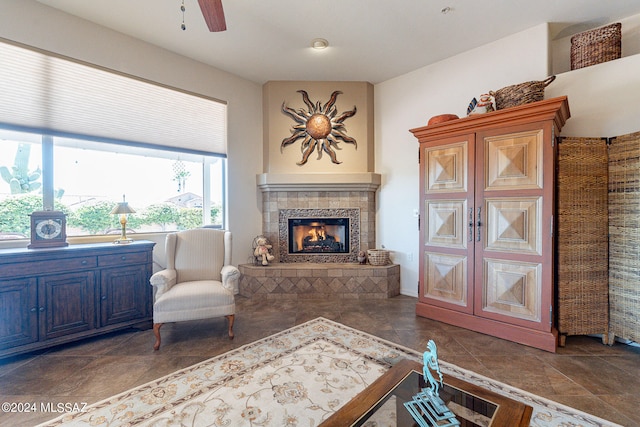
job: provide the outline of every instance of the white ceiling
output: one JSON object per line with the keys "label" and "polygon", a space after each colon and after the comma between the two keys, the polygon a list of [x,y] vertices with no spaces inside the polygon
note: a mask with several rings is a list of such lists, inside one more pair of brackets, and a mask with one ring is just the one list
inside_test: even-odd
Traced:
{"label": "white ceiling", "polygon": [[[366,81],[378,83],[545,22],[552,23],[552,37],[564,37],[640,13],[640,0],[315,0],[223,0],[228,31],[213,34],[208,31],[196,0],[185,0],[185,32],[180,28],[183,17],[180,10],[181,0],[37,0],[41,3],[259,83],[273,80],[304,81]],[[325,38],[330,42],[330,47],[320,52],[310,48],[311,40],[318,37]],[[445,14],[440,11],[449,6],[450,12]]]}

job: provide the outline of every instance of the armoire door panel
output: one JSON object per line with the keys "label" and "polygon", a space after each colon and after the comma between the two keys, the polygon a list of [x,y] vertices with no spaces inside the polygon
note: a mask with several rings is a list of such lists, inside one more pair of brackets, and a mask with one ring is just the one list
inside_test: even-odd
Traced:
{"label": "armoire door panel", "polygon": [[425,149],[425,155],[428,173],[425,175],[426,181],[425,189],[426,193],[443,192],[466,192],[468,180],[468,165],[469,161],[468,154],[468,141],[462,141],[445,146],[429,147]]}
{"label": "armoire door panel", "polygon": [[462,249],[466,249],[469,241],[468,219],[466,214],[468,205],[466,199],[458,200],[447,200],[437,199],[435,200],[427,200],[425,210],[427,214],[425,232],[425,244],[431,246],[448,247]]}
{"label": "armoire door panel", "polygon": [[542,255],[542,244],[540,231],[542,224],[542,197],[511,197],[509,198],[499,198],[485,199],[486,224],[486,237],[484,249],[488,251],[498,251],[516,254],[525,254]]}
{"label": "armoire door panel", "polygon": [[542,268],[540,264],[485,258],[483,272],[483,287],[481,306],[481,313],[476,311],[476,315],[497,319],[501,316],[507,316],[512,323],[516,323],[515,318],[531,322],[540,322],[542,318],[540,299],[542,292]]}
{"label": "armoire door panel", "polygon": [[468,260],[466,256],[455,255],[440,253],[426,252],[424,262],[424,281],[425,285],[422,297],[436,301],[430,301],[438,306],[441,303],[457,305],[462,312],[469,305],[469,312],[473,305],[468,304],[469,286]]}
{"label": "armoire door panel", "polygon": [[539,167],[543,157],[543,131],[539,129],[484,137],[485,163],[485,191],[505,189],[511,190],[518,189],[530,189],[535,188],[539,189],[543,187],[543,169]]}

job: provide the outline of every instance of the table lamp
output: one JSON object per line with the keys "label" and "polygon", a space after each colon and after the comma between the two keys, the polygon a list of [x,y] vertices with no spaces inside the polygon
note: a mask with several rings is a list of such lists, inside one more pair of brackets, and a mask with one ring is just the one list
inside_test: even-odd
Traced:
{"label": "table lamp", "polygon": [[126,233],[127,214],[134,213],[136,211],[132,209],[125,200],[125,195],[123,195],[123,202],[118,203],[110,213],[111,215],[119,214],[120,216],[119,221],[121,225],[121,236],[113,242],[116,244],[125,244],[130,243],[134,240],[127,238]]}

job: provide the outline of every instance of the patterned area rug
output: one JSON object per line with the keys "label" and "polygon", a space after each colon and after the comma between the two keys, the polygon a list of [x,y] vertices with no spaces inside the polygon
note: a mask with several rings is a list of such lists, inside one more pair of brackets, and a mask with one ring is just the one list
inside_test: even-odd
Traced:
{"label": "patterned area rug", "polygon": [[[310,427],[317,426],[376,379],[402,357],[422,362],[422,354],[324,318],[318,318],[179,371],[90,406],[83,413],[66,414],[40,426],[245,426]],[[532,426],[620,426],[470,372],[440,360],[441,371],[446,375],[454,376],[533,406]]]}

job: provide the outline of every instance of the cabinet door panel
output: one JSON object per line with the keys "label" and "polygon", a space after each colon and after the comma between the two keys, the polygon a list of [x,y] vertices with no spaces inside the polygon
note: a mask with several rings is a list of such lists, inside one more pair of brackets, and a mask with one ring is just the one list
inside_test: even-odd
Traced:
{"label": "cabinet door panel", "polygon": [[466,308],[468,304],[469,285],[468,280],[469,275],[468,268],[468,256],[451,255],[431,252],[426,252],[424,261],[425,265],[424,272],[424,286],[423,296],[428,299],[439,301],[444,303],[458,305],[462,308]]}
{"label": "cabinet door panel", "polygon": [[0,349],[9,348],[38,341],[38,325],[37,320],[38,316],[37,303],[37,282],[35,278],[23,278],[25,279],[0,280]]}
{"label": "cabinet door panel", "polygon": [[449,144],[430,147],[426,147],[425,154],[427,173],[424,175],[426,179],[425,193],[450,192],[466,192],[469,177],[468,173],[469,157],[469,140],[465,140]]}
{"label": "cabinet door panel", "polygon": [[542,266],[536,263],[510,262],[484,258],[484,270],[482,304],[482,312],[487,313],[493,313],[519,319],[535,322],[541,322],[541,306],[540,302],[541,288],[541,274]]}
{"label": "cabinet door panel", "polygon": [[485,152],[484,161],[487,166],[485,180],[485,190],[513,189],[541,189],[543,185],[543,170],[539,167],[542,163],[543,151],[543,133],[541,129],[534,129],[530,130],[484,137]]}
{"label": "cabinet door panel", "polygon": [[467,199],[455,200],[439,200],[427,200],[425,210],[426,214],[425,245],[438,246],[462,249],[466,249],[468,244],[469,237],[474,234],[467,229]]}
{"label": "cabinet door panel", "polygon": [[95,303],[94,299],[95,291],[95,281],[94,272],[85,272],[71,273],[40,277],[39,282],[40,336],[40,340],[44,340],[93,329],[95,325]]}
{"label": "cabinet door panel", "polygon": [[542,199],[538,197],[525,198],[514,197],[506,198],[485,199],[485,210],[487,218],[487,239],[484,251],[500,251],[524,254],[542,255],[542,246],[540,229],[542,225]]}
{"label": "cabinet door panel", "polygon": [[147,303],[148,299],[146,293],[150,287],[147,283],[147,269],[145,264],[138,266],[128,266],[117,268],[103,269],[101,275],[101,294],[100,298],[101,312],[101,326],[103,326],[131,320],[141,319],[148,315],[148,310]]}

